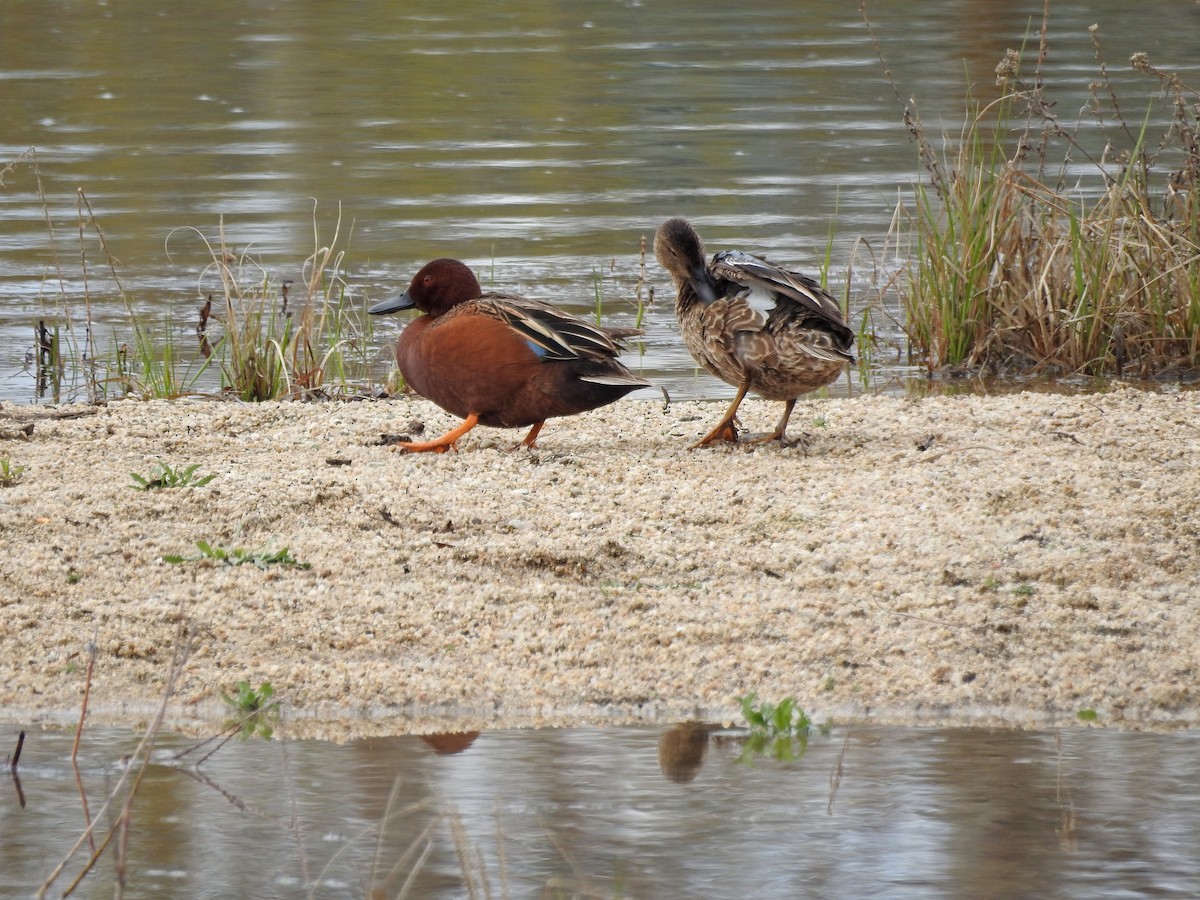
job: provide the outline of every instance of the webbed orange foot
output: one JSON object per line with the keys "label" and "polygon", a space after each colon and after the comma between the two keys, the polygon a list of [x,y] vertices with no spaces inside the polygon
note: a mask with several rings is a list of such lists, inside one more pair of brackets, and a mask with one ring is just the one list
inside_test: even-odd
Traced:
{"label": "webbed orange foot", "polygon": [[739,434],[736,424],[731,420],[721,422],[707,435],[688,448],[693,449],[719,442],[730,442],[737,443],[739,439]]}
{"label": "webbed orange foot", "polygon": [[400,442],[392,445],[401,451],[410,453],[429,452],[443,453],[451,449],[457,449],[456,444],[460,438],[477,425],[479,416],[475,413],[470,413],[462,424],[436,439],[428,442]]}
{"label": "webbed orange foot", "polygon": [[407,453],[416,453],[425,452],[444,453],[452,449],[457,451],[456,443],[440,443],[436,441],[428,442],[398,442],[390,446],[399,451]]}
{"label": "webbed orange foot", "polygon": [[737,410],[748,390],[748,384],[744,383],[740,386],[736,395],[723,417],[709,434],[693,445],[688,449],[694,449],[720,441],[725,442],[737,442],[739,438],[739,432],[735,423]]}
{"label": "webbed orange foot", "polygon": [[533,425],[530,431],[521,442],[512,448],[515,451],[523,447],[531,449],[536,449],[536,439],[545,422],[544,420]]}

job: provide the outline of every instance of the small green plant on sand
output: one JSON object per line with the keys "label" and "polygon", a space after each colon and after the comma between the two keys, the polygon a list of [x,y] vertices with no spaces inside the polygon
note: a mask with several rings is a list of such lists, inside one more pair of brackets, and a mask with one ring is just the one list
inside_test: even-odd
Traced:
{"label": "small green plant on sand", "polygon": [[1089,708],[1085,708],[1078,711],[1076,715],[1079,720],[1085,722],[1093,722],[1098,721],[1099,715],[1095,709]]}
{"label": "small green plant on sand", "polygon": [[26,467],[13,465],[8,457],[4,457],[0,459],[0,486],[5,487],[9,487],[15,485],[22,477]]}
{"label": "small green plant on sand", "polygon": [[241,739],[247,740],[256,735],[270,741],[279,715],[279,702],[272,699],[274,692],[272,685],[268,682],[264,682],[257,688],[253,688],[248,680],[242,680],[235,683],[235,695],[222,694],[223,700],[237,711],[240,717],[238,721],[228,723],[229,729],[238,724]]}
{"label": "small green plant on sand", "polygon": [[201,540],[195,543],[199,553],[188,556],[178,555],[167,555],[162,557],[163,561],[170,564],[179,564],[192,561],[210,560],[231,566],[250,563],[261,569],[265,569],[270,565],[282,565],[305,569],[311,568],[311,564],[299,562],[291,555],[286,547],[274,551],[265,549],[256,551],[250,551],[240,547],[226,548],[211,545],[207,541]]}
{"label": "small green plant on sand", "polygon": [[741,758],[743,762],[757,756],[765,756],[781,761],[791,761],[801,758],[807,747],[807,739],[812,722],[803,709],[796,705],[794,698],[788,697],[776,704],[758,701],[756,693],[752,692],[739,699],[743,716],[749,729]]}
{"label": "small green plant on sand", "polygon": [[143,476],[136,473],[130,473],[135,483],[131,486],[139,490],[147,490],[162,488],[202,487],[211,482],[217,475],[210,474],[199,477],[194,477],[200,464],[193,464],[184,468],[173,468],[164,462],[157,462],[158,471],[148,476]]}

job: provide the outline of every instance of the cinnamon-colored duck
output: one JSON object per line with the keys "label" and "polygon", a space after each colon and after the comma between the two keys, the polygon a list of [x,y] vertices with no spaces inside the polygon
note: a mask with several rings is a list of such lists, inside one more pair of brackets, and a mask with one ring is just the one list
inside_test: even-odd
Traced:
{"label": "cinnamon-colored duck", "polygon": [[836,300],[811,278],[773,265],[756,256],[737,250],[717,252],[711,262],[706,261],[703,242],[693,227],[683,218],[670,218],[658,227],[654,243],[655,256],[674,279],[677,291],[676,314],[683,338],[691,354],[707,371],[739,389],[721,421],[692,448],[720,441],[738,441],[739,435],[735,419],[739,405],[750,390],[766,399],[785,401],[784,414],[773,432],[745,442],[785,441],[785,430],[798,397],[836,380],[848,364],[853,362],[854,334],[846,324]]}
{"label": "cinnamon-colored duck", "polygon": [[539,301],[502,293],[483,294],[473,271],[459,260],[443,258],[426,263],[399,298],[374,304],[367,312],[383,314],[414,307],[424,313],[404,327],[395,350],[399,370],[413,390],[464,422],[433,441],[401,443],[395,446],[410,452],[446,452],[477,424],[507,428],[532,427],[519,446],[533,447],[546,419],[576,414],[605,405],[649,384],[618,362],[618,339],[640,333],[637,329],[602,329]]}

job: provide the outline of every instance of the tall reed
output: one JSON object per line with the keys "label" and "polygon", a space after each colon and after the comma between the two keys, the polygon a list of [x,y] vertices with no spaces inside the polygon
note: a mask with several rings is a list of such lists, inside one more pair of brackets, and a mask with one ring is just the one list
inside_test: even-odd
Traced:
{"label": "tall reed", "polygon": [[[342,273],[346,252],[340,245],[342,225],[339,209],[331,242],[322,244],[314,206],[314,250],[303,263],[299,286],[275,280],[268,270],[246,254],[234,255],[227,244],[223,220],[212,242],[197,228],[177,229],[167,237],[168,247],[177,233],[187,230],[200,236],[208,259],[200,278],[200,316],[194,339],[179,343],[184,331],[171,314],[163,320],[139,303],[120,275],[114,254],[84,189],[75,190],[78,255],[77,286],[68,287],[63,240],[52,221],[36,152],[32,147],[0,168],[0,189],[17,173],[31,173],[47,234],[50,262],[45,282],[50,290],[30,316],[35,339],[29,357],[38,397],[49,395],[55,402],[77,399],[81,393],[93,404],[115,396],[169,398],[216,389],[249,400],[337,393],[356,393],[370,390],[373,356],[371,320],[351,297]],[[123,322],[99,321],[100,307],[111,307],[114,299],[124,312]]]}
{"label": "tall reed", "polygon": [[206,351],[219,361],[223,386],[245,401],[257,401],[322,392],[351,390],[349,358],[354,354],[365,364],[371,324],[350,302],[342,270],[345,251],[337,248],[342,226],[339,214],[331,243],[323,245],[314,219],[315,251],[304,261],[300,286],[290,281],[275,282],[267,268],[246,254],[234,255],[227,244],[223,220],[214,244],[196,229],[186,229],[199,234],[211,258],[200,278],[202,297],[215,276],[216,284],[207,296],[218,303],[201,317],[206,322],[210,315],[221,327],[220,338]]}
{"label": "tall reed", "polygon": [[[974,104],[960,134],[938,152],[913,108],[905,106],[905,121],[915,140],[926,178],[897,219],[910,241],[906,279],[906,329],[914,354],[931,370],[961,369],[1007,374],[1019,373],[1153,376],[1196,369],[1200,364],[1200,213],[1197,193],[1200,153],[1197,94],[1176,75],[1154,68],[1143,54],[1134,54],[1132,67],[1156,77],[1171,114],[1162,135],[1152,141],[1153,100],[1137,124],[1127,121],[1107,71],[1096,26],[1091,31],[1098,72],[1087,111],[1103,136],[1102,151],[1079,139],[1081,122],[1069,128],[1056,116],[1043,80],[1050,6],[1046,1],[1035,48],[1008,51],[996,70],[1001,96],[986,104]],[[1034,56],[1031,74],[1024,72],[1029,55]],[[1079,160],[1092,175],[1078,175]]]}

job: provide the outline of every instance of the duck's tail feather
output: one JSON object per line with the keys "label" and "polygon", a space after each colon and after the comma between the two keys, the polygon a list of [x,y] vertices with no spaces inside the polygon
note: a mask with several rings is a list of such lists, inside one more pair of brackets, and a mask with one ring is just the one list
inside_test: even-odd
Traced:
{"label": "duck's tail feather", "polygon": [[602,373],[598,374],[588,374],[578,376],[578,380],[591,383],[607,385],[622,386],[631,385],[639,387],[654,387],[652,383],[631,373]]}

